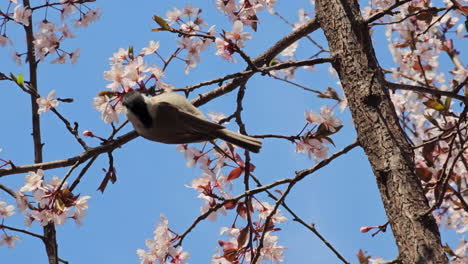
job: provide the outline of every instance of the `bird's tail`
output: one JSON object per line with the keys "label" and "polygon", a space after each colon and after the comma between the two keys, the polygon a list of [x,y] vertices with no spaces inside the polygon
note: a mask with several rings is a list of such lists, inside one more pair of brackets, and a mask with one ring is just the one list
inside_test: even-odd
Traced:
{"label": "bird's tail", "polygon": [[262,147],[262,142],[258,139],[231,131],[227,129],[219,129],[219,134],[215,136],[217,137],[228,142],[237,146],[245,149],[252,152],[257,153],[259,152],[261,147]]}

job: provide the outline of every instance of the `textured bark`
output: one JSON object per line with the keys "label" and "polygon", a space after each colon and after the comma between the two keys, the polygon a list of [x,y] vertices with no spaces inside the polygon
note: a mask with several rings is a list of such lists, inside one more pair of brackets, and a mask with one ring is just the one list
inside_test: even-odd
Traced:
{"label": "textured bark", "polygon": [[449,263],[441,244],[438,228],[432,215],[423,216],[429,207],[420,182],[415,173],[412,148],[399,124],[397,116],[390,98],[386,81],[375,55],[367,26],[360,15],[358,3],[352,0],[316,0],[316,13],[320,24],[327,38],[330,50],[335,60],[333,64],[339,75],[353,118],[357,132],[359,141],[369,160],[376,178],[385,209],[390,222],[395,239],[399,249],[399,258],[401,263],[408,264]]}

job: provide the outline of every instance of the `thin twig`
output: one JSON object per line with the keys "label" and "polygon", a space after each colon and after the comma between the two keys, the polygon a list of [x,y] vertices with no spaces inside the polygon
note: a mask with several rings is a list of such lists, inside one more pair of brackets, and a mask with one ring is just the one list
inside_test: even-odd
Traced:
{"label": "thin twig", "polygon": [[44,241],[45,239],[45,237],[41,235],[25,230],[12,227],[1,224],[0,225],[0,229],[2,229],[2,228],[18,232],[30,235],[31,236],[38,238]]}

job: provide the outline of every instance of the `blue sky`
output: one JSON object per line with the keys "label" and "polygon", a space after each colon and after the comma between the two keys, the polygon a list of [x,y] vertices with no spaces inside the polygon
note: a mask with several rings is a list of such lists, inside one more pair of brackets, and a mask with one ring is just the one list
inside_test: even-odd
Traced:
{"label": "blue sky", "polygon": [[[96,190],[104,175],[102,169],[108,166],[106,155],[101,156],[84,178],[76,192],[90,196],[88,215],[80,228],[71,222],[57,228],[60,257],[72,263],[138,263],[136,249],[145,248],[144,241],[151,237],[160,214],[166,215],[173,230],[182,233],[198,215],[202,201],[196,198],[197,192],[184,186],[201,173],[199,169],[186,167],[183,155],[177,152],[175,146],[156,143],[137,138],[114,152],[118,181],[102,194]],[[160,52],[168,56],[176,47],[176,36],[165,32],[154,33],[149,31],[156,26],[151,18],[155,14],[162,16],[173,7],[183,8],[187,2],[174,0],[162,1],[146,1],[98,1],[90,6],[102,8],[102,18],[87,28],[74,31],[77,38],[64,42],[63,47],[70,51],[81,47],[81,56],[75,65],[41,63],[39,67],[39,91],[45,95],[51,90],[57,90],[57,96],[75,98],[73,103],[61,103],[58,108],[61,113],[72,121],[78,122],[80,130],[91,129],[96,135],[107,136],[112,129],[101,121],[100,115],[92,106],[92,98],[107,85],[102,73],[109,69],[108,58],[120,48],[134,47],[138,51],[152,40],[161,41]],[[349,261],[357,262],[355,255],[360,248],[372,255],[392,259],[398,254],[390,231],[373,237],[359,232],[361,226],[382,224],[387,221],[372,172],[361,149],[357,148],[339,158],[323,169],[309,176],[294,188],[286,201],[291,208],[308,223],[315,223],[317,228]],[[318,112],[321,106],[332,102],[317,98],[314,94],[263,76],[255,76],[247,84],[244,117],[248,132],[252,134],[276,134],[295,135],[305,124],[304,111],[312,109]],[[30,164],[33,160],[29,98],[17,88],[2,81],[0,87],[2,93],[0,106],[1,120],[0,138],[1,158],[10,159],[17,164]],[[252,161],[257,167],[255,174],[265,183],[294,175],[294,171],[311,167],[315,164],[306,155],[295,153],[293,144],[284,140],[267,139],[260,154],[253,155]],[[278,232],[280,243],[289,249],[285,251],[285,263],[302,263],[305,257],[309,263],[339,263],[338,259],[311,233],[298,224],[290,221],[280,226],[282,230]],[[165,80],[179,88],[243,70],[246,66],[240,58],[238,63],[229,63],[214,55],[214,47],[202,53],[202,62],[188,75],[184,74],[183,63],[177,62],[169,66]],[[208,263],[220,239],[219,228],[231,225],[235,215],[231,213],[215,222],[203,221],[184,242],[183,246],[191,255],[189,263]],[[81,150],[56,117],[49,112],[41,116],[45,162],[77,155]],[[254,58],[291,30],[290,26],[267,12],[261,12],[258,31],[247,44],[246,53]],[[0,246],[0,263],[48,263],[42,243],[34,238],[20,235],[22,239],[13,250]],[[338,89],[336,82],[328,73],[328,65],[323,65],[314,72],[299,70],[295,81],[314,89],[323,90],[330,86]],[[209,24],[216,24],[218,30],[231,31],[231,24],[215,7],[213,1],[192,1],[193,6],[203,8],[203,16]],[[356,135],[347,109],[340,116],[345,127],[333,137],[337,148],[330,147],[330,154],[353,142]],[[297,8],[304,7],[309,13],[313,10],[308,0],[278,1],[276,9],[292,22],[297,22]],[[204,105],[201,109],[206,113],[212,111],[230,114],[235,108],[235,92]],[[17,67],[10,59],[11,46],[0,48],[0,72],[27,73],[27,67]],[[377,32],[376,47],[383,66],[392,65],[381,32]],[[23,184],[25,174],[0,177],[0,182],[16,190]],[[20,50],[24,48],[21,28],[11,25],[7,32]],[[301,41],[298,56],[304,58],[316,51],[310,43]],[[12,226],[23,227],[21,215],[17,214],[4,223]],[[63,177],[67,169],[46,171],[46,178],[55,175]],[[453,245],[457,243],[453,234],[443,231],[443,239]],[[311,35],[325,45],[321,30]],[[41,234],[41,228],[35,222],[30,230]],[[87,143],[92,146],[100,144],[97,140],[86,138]],[[0,198],[9,203],[15,202],[1,192]],[[216,88],[212,86],[199,90],[191,96]],[[231,121],[230,128],[237,131],[235,124]],[[272,203],[267,197],[258,196]]]}

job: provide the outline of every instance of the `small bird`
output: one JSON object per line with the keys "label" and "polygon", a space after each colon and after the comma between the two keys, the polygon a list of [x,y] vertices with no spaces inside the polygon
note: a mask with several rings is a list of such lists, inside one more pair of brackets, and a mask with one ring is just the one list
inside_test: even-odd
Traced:
{"label": "small bird", "polygon": [[183,96],[177,93],[171,92],[166,92],[153,97],[149,97],[137,91],[132,90],[126,93],[123,97],[124,112],[138,134],[147,139],[158,142],[169,144],[182,144],[207,141],[218,138],[252,152],[258,153],[263,143],[258,139],[231,131],[219,124],[208,121],[199,109],[197,108]]}

